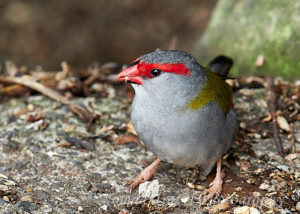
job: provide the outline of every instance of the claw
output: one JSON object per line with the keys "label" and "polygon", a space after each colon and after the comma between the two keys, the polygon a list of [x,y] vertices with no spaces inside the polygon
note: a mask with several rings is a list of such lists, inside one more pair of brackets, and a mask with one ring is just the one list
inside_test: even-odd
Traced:
{"label": "claw", "polygon": [[131,183],[131,190],[135,188],[141,184],[142,183],[151,179],[154,174],[155,174],[161,160],[158,158],[146,168],[135,178],[127,182],[126,185],[130,185]]}
{"label": "claw", "polygon": [[217,171],[216,176],[213,182],[211,187],[210,188],[203,191],[202,194],[205,195],[206,195],[203,200],[203,203],[205,203],[214,197],[215,194],[218,198],[219,197],[222,191],[222,183],[223,183],[221,175],[221,160],[220,158],[217,162]]}

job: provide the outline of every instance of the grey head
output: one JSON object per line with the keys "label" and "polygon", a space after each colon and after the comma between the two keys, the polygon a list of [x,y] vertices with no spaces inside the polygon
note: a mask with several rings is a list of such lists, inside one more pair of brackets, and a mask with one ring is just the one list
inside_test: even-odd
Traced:
{"label": "grey head", "polygon": [[197,72],[201,66],[196,60],[193,56],[184,51],[178,50],[160,50],[158,47],[155,51],[144,55],[140,57],[140,61],[147,63],[169,63],[171,64],[182,63],[192,72],[196,71]]}
{"label": "grey head", "polygon": [[[195,58],[186,52],[179,50],[164,50],[156,49],[155,51],[144,55],[140,57],[139,62],[143,62],[149,64],[175,64],[179,63],[184,64],[186,68],[190,71],[190,75],[180,75],[175,72],[165,72],[162,68],[162,73],[158,76],[154,78],[145,78],[142,85],[144,87],[167,88],[172,90],[172,88],[176,89],[181,89],[184,87],[199,81],[199,76],[202,80],[205,75],[204,68],[197,62]],[[140,88],[137,86],[133,85],[134,89]]]}
{"label": "grey head", "polygon": [[156,51],[146,54],[142,56],[138,59],[139,63],[154,64],[178,64],[176,63],[184,64],[189,71],[189,75],[182,75],[172,71],[166,72],[161,68],[162,72],[157,76],[150,78],[144,77],[142,85],[135,84],[131,84],[135,90],[136,94],[135,99],[138,99],[138,97],[151,97],[151,102],[158,102],[162,105],[168,106],[173,105],[178,107],[184,105],[190,100],[197,95],[200,89],[204,84],[206,80],[205,68],[200,65],[193,56],[183,51],[175,50],[168,50],[164,51],[156,48]]}

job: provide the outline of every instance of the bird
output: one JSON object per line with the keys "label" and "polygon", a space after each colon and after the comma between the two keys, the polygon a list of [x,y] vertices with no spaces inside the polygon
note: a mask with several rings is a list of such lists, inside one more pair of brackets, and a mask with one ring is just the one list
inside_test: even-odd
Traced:
{"label": "bird", "polygon": [[208,175],[216,164],[216,175],[211,187],[203,191],[205,202],[216,196],[220,196],[222,190],[221,161],[222,157],[234,142],[237,129],[237,115],[233,105],[233,94],[231,86],[223,80],[234,62],[226,56],[219,56],[206,67],[199,64],[195,58],[186,52],[179,50],[157,50],[139,57],[117,75],[117,80],[131,83],[135,93],[132,104],[131,121],[139,137],[149,150],[156,155],[157,159],[146,168],[134,179],[129,182],[133,188],[150,179],[156,172],[162,161],[185,167],[199,167],[203,175]]}

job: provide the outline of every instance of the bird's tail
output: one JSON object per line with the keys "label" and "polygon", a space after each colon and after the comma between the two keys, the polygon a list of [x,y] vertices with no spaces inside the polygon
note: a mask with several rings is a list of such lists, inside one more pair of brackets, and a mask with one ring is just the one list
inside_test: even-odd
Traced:
{"label": "bird's tail", "polygon": [[210,62],[207,67],[209,69],[213,72],[218,75],[223,79],[226,79],[229,72],[229,71],[233,65],[233,61],[232,59],[228,57],[223,55],[219,55]]}

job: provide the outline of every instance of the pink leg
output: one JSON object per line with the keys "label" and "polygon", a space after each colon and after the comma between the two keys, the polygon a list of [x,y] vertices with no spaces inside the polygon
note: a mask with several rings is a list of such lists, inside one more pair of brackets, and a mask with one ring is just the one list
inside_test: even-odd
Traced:
{"label": "pink leg", "polygon": [[127,183],[128,184],[132,184],[131,187],[132,189],[138,186],[142,183],[149,180],[156,172],[156,171],[159,166],[159,164],[161,160],[158,158],[153,162],[146,168],[135,178]]}
{"label": "pink leg", "polygon": [[222,190],[222,183],[223,183],[221,175],[221,157],[217,162],[217,169],[216,176],[211,187],[210,188],[203,191],[202,194],[205,195],[206,195],[203,201],[204,203],[208,201],[215,195],[218,197],[220,194]]}

